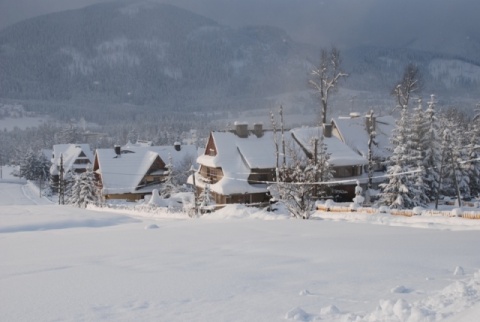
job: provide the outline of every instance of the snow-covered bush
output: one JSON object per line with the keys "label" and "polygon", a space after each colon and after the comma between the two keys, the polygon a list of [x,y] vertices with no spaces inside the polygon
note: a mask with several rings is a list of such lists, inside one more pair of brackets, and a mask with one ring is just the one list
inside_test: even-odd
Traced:
{"label": "snow-covered bush", "polygon": [[422,215],[425,210],[423,207],[417,206],[418,207],[414,207],[412,211],[413,213],[413,215],[418,215],[416,216]]}
{"label": "snow-covered bush", "polygon": [[349,207],[350,211],[357,211],[360,206],[355,202],[353,203],[351,203]]}
{"label": "snow-covered bush", "polygon": [[461,217],[463,215],[463,211],[462,208],[455,208],[451,210],[451,216],[456,217]]}

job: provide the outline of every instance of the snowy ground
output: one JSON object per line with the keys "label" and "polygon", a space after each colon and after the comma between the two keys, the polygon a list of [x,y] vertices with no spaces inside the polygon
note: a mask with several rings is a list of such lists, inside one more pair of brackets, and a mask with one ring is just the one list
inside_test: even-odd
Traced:
{"label": "snowy ground", "polygon": [[388,215],[317,214],[313,220],[296,220],[235,206],[195,219],[179,216],[142,214],[126,215],[117,210],[86,210],[53,204],[42,198],[32,186],[14,180],[0,181],[0,321],[283,321],[287,320],[310,321],[465,321],[480,321],[480,221],[445,218],[394,218]]}
{"label": "snowy ground", "polygon": [[7,117],[6,118],[0,119],[0,130],[3,131],[12,131],[14,128],[25,129],[29,127],[31,128],[40,126],[43,123],[48,119],[44,117],[21,117],[17,118]]}

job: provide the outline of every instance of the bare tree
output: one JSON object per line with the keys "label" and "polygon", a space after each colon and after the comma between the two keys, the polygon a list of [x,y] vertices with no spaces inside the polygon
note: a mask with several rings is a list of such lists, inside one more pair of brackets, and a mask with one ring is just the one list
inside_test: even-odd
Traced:
{"label": "bare tree", "polygon": [[319,93],[321,102],[322,114],[322,123],[326,124],[327,113],[329,94],[337,90],[337,85],[341,79],[345,78],[349,75],[342,71],[341,66],[340,50],[333,46],[330,51],[322,48],[320,55],[320,64],[311,71],[311,78],[308,83]]}
{"label": "bare tree", "polygon": [[407,107],[410,99],[412,95],[421,91],[423,87],[423,83],[419,69],[416,65],[410,63],[405,67],[403,75],[401,80],[397,83],[393,89],[391,94],[397,98],[398,107],[402,108]]}
{"label": "bare tree", "polygon": [[475,114],[473,120],[474,121],[480,120],[480,103],[477,103],[475,109]]}

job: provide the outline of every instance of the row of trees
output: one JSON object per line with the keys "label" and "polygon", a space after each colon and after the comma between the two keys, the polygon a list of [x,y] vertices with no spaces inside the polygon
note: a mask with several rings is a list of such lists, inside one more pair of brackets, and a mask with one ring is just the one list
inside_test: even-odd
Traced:
{"label": "row of trees", "polygon": [[456,109],[450,109],[443,113],[437,113],[435,95],[431,96],[425,110],[421,99],[417,99],[416,107],[410,107],[411,98],[421,90],[422,85],[418,70],[414,65],[408,65],[401,82],[392,90],[401,112],[391,139],[392,147],[392,154],[388,163],[387,182],[381,185],[381,202],[393,208],[412,208],[416,206],[423,206],[435,201],[436,206],[441,195],[456,197],[457,202],[460,206],[463,199],[469,199],[480,194],[480,166],[479,157],[480,127],[478,123],[480,116],[480,106],[477,105],[476,114],[469,123]]}
{"label": "row of trees", "polygon": [[[480,103],[476,108],[476,112],[474,118],[468,118],[456,109],[452,108],[439,113],[437,110],[435,96],[431,95],[426,108],[420,98],[423,82],[417,66],[410,64],[405,67],[404,75],[392,91],[400,114],[391,138],[392,150],[391,156],[386,162],[386,182],[380,185],[378,203],[395,208],[411,208],[435,202],[437,208],[440,196],[455,196],[459,205],[464,201],[480,194],[480,129]],[[275,133],[281,131],[281,136],[275,135],[277,160],[276,183],[271,188],[272,195],[280,200],[295,217],[308,218],[313,204],[313,200],[325,195],[328,189],[327,183],[333,176],[329,162],[329,157],[321,135],[312,141],[311,151],[316,151],[310,156],[285,145],[283,125],[283,112],[280,108],[280,130],[273,114],[271,114],[272,125]],[[333,47],[330,52],[322,50],[319,65],[312,70],[312,77],[309,83],[319,95],[321,110],[321,122],[325,124],[330,93],[336,92],[338,83],[348,75],[340,67],[340,52]],[[371,148],[375,143],[375,132],[372,127],[369,131],[369,162],[368,173],[369,179],[366,194],[370,195],[372,187],[372,167]],[[417,103],[412,108],[412,100]],[[289,161],[287,165],[286,159],[288,155]]]}

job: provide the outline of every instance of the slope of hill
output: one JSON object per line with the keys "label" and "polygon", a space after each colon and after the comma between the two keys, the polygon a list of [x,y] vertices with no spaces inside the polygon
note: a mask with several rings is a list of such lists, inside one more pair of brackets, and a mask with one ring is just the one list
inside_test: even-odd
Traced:
{"label": "slope of hill", "polygon": [[168,105],[177,100],[186,101],[207,99],[211,101],[205,107],[218,99],[229,97],[255,97],[281,92],[296,85],[300,88],[303,84],[299,77],[304,73],[302,47],[295,44],[283,30],[271,27],[248,27],[236,29],[220,25],[206,18],[172,6],[144,1],[146,2],[120,2],[100,4],[81,9],[52,14],[31,19],[4,29],[0,34],[0,97],[22,99],[70,99],[80,97],[97,97],[112,102],[126,102],[136,104],[162,103]]}
{"label": "slope of hill", "polygon": [[[285,93],[308,89],[307,81],[311,64],[318,64],[318,51],[314,47],[297,43],[282,29],[268,26],[232,27],[222,25],[208,18],[174,6],[153,1],[117,1],[36,17],[0,30],[0,99],[19,100],[30,109],[66,119],[83,117],[98,122],[145,119],[154,120],[168,113],[188,113],[192,112],[245,110],[269,107],[274,102],[271,98]],[[410,62],[418,64],[423,72],[427,92],[442,93],[443,97],[465,95],[478,98],[480,85],[480,61],[448,52],[438,53],[423,51],[418,46],[378,47],[367,45],[343,50],[344,68],[351,75],[343,86],[349,89],[388,94],[392,86],[400,77],[405,65]],[[310,108],[318,103],[308,99],[297,104],[299,108]],[[338,105],[352,105],[339,99]],[[330,3],[325,9],[333,10]],[[352,35],[362,31],[352,30]],[[378,17],[375,12],[369,14]]]}

